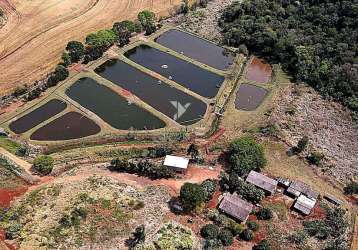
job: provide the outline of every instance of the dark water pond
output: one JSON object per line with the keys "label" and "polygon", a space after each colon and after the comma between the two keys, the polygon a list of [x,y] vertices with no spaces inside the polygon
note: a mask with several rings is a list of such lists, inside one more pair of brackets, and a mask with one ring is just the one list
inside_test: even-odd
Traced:
{"label": "dark water pond", "polygon": [[105,121],[115,128],[123,130],[134,129],[138,130],[149,129],[155,129],[165,127],[165,123],[146,110],[134,104],[130,104],[127,100],[113,91],[109,88],[96,82],[96,81],[90,78],[82,78],[75,83],[68,89],[66,90],[66,94],[72,99],[79,103],[79,104],[95,113]]}
{"label": "dark water pond", "polygon": [[156,38],[156,42],[177,52],[210,66],[221,70],[225,70],[232,65],[234,60],[234,56],[227,50],[210,42],[206,41],[188,33],[173,29],[166,32]]}
{"label": "dark water pond", "polygon": [[262,102],[266,95],[268,91],[266,89],[258,87],[253,85],[247,84],[242,84],[239,89],[236,95],[235,106],[238,109],[247,111],[251,111],[256,109]]}
{"label": "dark water pond", "polygon": [[206,70],[186,61],[154,48],[147,45],[141,45],[126,52],[125,56],[131,60],[153,71],[158,73],[167,78],[172,80],[185,87],[202,96],[209,98],[215,97],[224,80],[224,77]]}
{"label": "dark water pond", "polygon": [[272,73],[272,69],[270,65],[261,60],[256,57],[254,57],[250,64],[246,74],[246,79],[260,83],[267,83],[270,79]]}
{"label": "dark water pond", "polygon": [[27,114],[21,117],[15,121],[10,124],[9,127],[14,133],[19,134],[23,133],[31,129],[39,124],[43,122],[66,109],[67,105],[66,103],[60,100],[56,99],[53,99],[38,108]]}
{"label": "dark water pond", "polygon": [[167,84],[162,82],[155,78],[135,68],[120,60],[109,60],[94,70],[98,73],[98,74],[130,92],[125,94],[129,95],[132,93],[154,108],[183,125],[189,125],[194,123],[201,119],[205,114],[207,107],[205,103]]}
{"label": "dark water pond", "polygon": [[101,129],[95,122],[79,113],[75,112],[69,112],[45,125],[37,130],[32,134],[30,138],[31,140],[46,141],[50,141],[67,140],[80,138],[92,135],[99,133]]}

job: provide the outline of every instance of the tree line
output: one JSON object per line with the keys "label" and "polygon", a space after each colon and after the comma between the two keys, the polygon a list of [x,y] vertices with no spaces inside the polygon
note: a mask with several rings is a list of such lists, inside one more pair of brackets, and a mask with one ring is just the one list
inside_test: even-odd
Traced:
{"label": "tree line", "polygon": [[245,0],[241,3],[235,2],[223,12],[220,22],[223,31],[225,43],[231,46],[240,46],[243,50],[247,47],[250,51],[263,57],[271,63],[281,63],[284,69],[290,72],[297,82],[304,82],[310,85],[320,92],[325,97],[332,97],[346,106],[353,111],[353,117],[358,120],[358,79],[357,56],[357,45],[358,5],[357,1],[331,0],[318,1],[306,0],[299,1],[291,0],[253,0],[249,1]]}

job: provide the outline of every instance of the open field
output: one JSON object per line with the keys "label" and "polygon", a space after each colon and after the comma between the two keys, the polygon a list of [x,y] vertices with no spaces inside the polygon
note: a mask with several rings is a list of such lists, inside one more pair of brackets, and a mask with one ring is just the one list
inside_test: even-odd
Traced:
{"label": "open field", "polygon": [[135,0],[114,1],[100,0],[50,0],[46,1],[36,0],[0,0],[0,8],[4,10],[7,20],[6,24],[0,29],[0,69],[7,69],[0,74],[0,94],[6,92],[18,85],[29,84],[47,74],[60,59],[61,54],[68,41],[73,40],[82,40],[87,34],[100,29],[111,27],[114,22],[125,19],[135,19],[140,11],[146,9],[152,10],[159,15],[165,15],[172,11],[174,6],[180,4],[181,0],[155,0],[151,1]]}

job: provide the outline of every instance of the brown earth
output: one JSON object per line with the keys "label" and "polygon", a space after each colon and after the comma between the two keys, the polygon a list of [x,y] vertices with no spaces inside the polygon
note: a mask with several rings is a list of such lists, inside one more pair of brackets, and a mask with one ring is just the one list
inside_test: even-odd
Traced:
{"label": "brown earth", "polygon": [[111,27],[115,21],[119,21],[125,19],[135,19],[139,11],[146,9],[152,10],[159,15],[165,15],[172,11],[174,6],[180,4],[181,0],[154,0],[150,1],[138,0],[109,1],[103,0],[0,0],[0,8],[4,11],[7,18],[7,22],[0,30],[0,66],[1,70],[0,79],[0,93],[4,94],[17,86],[32,82],[39,79],[48,73],[60,59],[61,54],[68,41],[73,40],[83,40],[86,35],[92,32],[105,28]]}

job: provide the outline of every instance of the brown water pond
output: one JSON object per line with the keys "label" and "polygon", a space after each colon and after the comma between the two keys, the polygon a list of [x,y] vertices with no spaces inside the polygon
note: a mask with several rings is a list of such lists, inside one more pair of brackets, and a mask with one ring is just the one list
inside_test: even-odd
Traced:
{"label": "brown water pond", "polygon": [[99,133],[101,129],[95,122],[79,113],[75,112],[69,112],[45,125],[37,130],[32,134],[30,138],[31,140],[46,141],[54,141],[76,139],[85,137]]}
{"label": "brown water pond", "polygon": [[19,134],[23,133],[29,130],[50,118],[55,115],[63,111],[67,106],[68,105],[64,102],[56,99],[53,99],[44,104],[38,108],[27,114],[21,117],[10,124],[9,127],[14,133]]}
{"label": "brown water pond", "polygon": [[236,109],[248,111],[250,111],[254,110],[261,104],[268,92],[266,89],[249,84],[241,84],[241,85],[236,95],[235,104]]}
{"label": "brown water pond", "polygon": [[270,65],[266,63],[262,60],[257,58],[258,57],[254,57],[250,64],[246,74],[246,79],[252,81],[254,81],[260,83],[267,83],[270,79],[272,73],[272,69]]}

